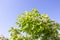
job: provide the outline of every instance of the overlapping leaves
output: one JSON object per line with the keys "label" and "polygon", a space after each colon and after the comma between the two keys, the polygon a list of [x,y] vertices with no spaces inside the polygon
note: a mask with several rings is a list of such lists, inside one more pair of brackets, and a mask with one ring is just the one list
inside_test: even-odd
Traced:
{"label": "overlapping leaves", "polygon": [[[41,15],[36,9],[33,9],[33,10],[29,12],[25,11],[24,13],[19,15],[17,19],[17,22],[16,22],[19,26],[19,28],[23,31],[21,32],[25,32],[30,35],[31,35],[32,38],[39,39],[37,38],[42,37],[42,40],[46,40],[44,39],[49,40],[51,40],[49,39],[53,40],[54,37],[56,37],[56,40],[57,40],[58,35],[57,37],[58,33],[58,31],[56,31],[60,29],[60,24],[55,22],[56,21],[52,21],[49,17],[48,15],[44,14]],[[43,33],[43,37],[42,35]]]}

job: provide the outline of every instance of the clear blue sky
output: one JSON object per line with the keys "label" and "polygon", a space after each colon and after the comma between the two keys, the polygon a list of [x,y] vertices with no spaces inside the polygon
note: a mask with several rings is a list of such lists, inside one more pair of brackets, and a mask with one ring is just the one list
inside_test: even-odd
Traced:
{"label": "clear blue sky", "polygon": [[31,8],[36,8],[41,14],[44,13],[48,14],[49,15],[51,19],[55,20],[55,21],[60,23],[60,0],[0,0],[0,34],[2,34],[6,36],[8,36],[9,35],[8,30],[9,30],[11,26],[15,26],[16,27],[15,21],[16,23],[16,19],[18,16],[18,14],[23,13],[25,10],[30,11],[33,9]]}

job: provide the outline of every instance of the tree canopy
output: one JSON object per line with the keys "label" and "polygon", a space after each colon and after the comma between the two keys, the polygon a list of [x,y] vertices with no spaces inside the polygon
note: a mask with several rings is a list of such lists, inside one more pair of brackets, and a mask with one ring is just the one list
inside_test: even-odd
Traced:
{"label": "tree canopy", "polygon": [[[50,17],[46,14],[41,14],[37,11],[39,10],[34,9],[31,11],[26,11],[22,14],[18,15],[17,22],[16,23],[18,26],[18,28],[11,27],[11,29],[9,30],[11,38],[10,36],[10,40],[38,40],[40,38],[42,40],[60,40],[60,35],[58,31],[59,29],[60,31],[60,24],[50,19]],[[23,33],[25,34],[27,35],[23,35]]]}

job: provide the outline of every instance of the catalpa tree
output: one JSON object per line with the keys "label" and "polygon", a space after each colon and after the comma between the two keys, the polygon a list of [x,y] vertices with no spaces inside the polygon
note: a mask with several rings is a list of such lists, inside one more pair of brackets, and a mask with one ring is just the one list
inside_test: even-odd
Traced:
{"label": "catalpa tree", "polygon": [[[37,39],[46,40],[60,40],[60,35],[58,31],[59,29],[60,31],[60,24],[50,19],[50,17],[46,14],[41,14],[37,11],[39,10],[34,9],[33,10],[28,12],[29,11],[26,11],[22,14],[21,14],[18,16],[16,24],[18,25],[18,28],[16,28],[12,27],[9,31],[11,36],[10,39],[13,40],[39,40]],[[27,35],[25,35],[21,34],[23,33]]]}

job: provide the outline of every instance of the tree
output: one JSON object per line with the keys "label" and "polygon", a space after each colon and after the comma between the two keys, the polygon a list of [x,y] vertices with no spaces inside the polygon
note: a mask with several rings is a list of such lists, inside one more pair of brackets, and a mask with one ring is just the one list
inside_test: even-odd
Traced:
{"label": "tree", "polygon": [[[42,40],[60,40],[60,35],[59,37],[60,33],[59,35],[58,30],[60,30],[60,24],[50,19],[48,15],[46,14],[42,14],[42,15],[37,11],[39,10],[34,9],[31,11],[30,12],[26,11],[22,14],[19,15],[17,19],[17,20],[16,24],[20,27],[16,28],[12,27],[9,31],[11,35],[11,39],[14,40],[36,40],[37,39],[38,40],[40,38]],[[21,33],[25,33],[26,35],[21,34]]]}

